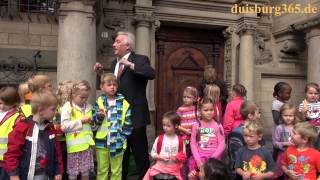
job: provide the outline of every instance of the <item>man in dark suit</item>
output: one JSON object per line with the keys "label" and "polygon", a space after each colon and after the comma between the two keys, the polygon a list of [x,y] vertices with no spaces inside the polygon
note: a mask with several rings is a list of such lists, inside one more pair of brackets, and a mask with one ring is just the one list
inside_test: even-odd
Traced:
{"label": "man in dark suit", "polygon": [[[111,67],[112,70],[117,77],[119,84],[118,91],[123,94],[126,99],[130,104],[132,110],[131,113],[131,117],[134,128],[131,135],[127,138],[127,148],[125,152],[123,162],[122,179],[125,180],[127,179],[129,160],[130,153],[133,153],[136,165],[139,175],[138,179],[142,179],[149,167],[148,142],[147,143],[146,127],[150,122],[150,118],[148,104],[146,96],[146,87],[149,80],[153,80],[155,77],[155,70],[150,66],[150,62],[147,56],[136,54],[133,52],[135,40],[133,35],[128,32],[119,32],[113,45],[115,55],[118,57],[112,62]],[[94,68],[97,73],[102,72],[102,65],[97,62]]]}

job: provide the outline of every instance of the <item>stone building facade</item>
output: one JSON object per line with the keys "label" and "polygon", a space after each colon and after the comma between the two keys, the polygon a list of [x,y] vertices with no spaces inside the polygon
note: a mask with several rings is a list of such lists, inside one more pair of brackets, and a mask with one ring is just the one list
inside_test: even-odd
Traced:
{"label": "stone building facade", "polygon": [[[255,101],[261,107],[266,131],[270,136],[273,125],[271,114],[271,107],[273,87],[278,81],[286,81],[293,86],[292,101],[298,105],[304,97],[304,87],[307,82],[312,81],[320,83],[320,79],[317,75],[320,71],[320,52],[317,48],[320,44],[320,0],[307,1],[299,0],[294,1],[284,0],[279,1],[259,0],[154,0],[63,0],[38,3],[39,8],[29,8],[29,4],[21,5],[22,0],[4,0],[0,5],[0,85],[19,83],[34,73],[41,73],[48,74],[53,80],[55,84],[63,80],[73,80],[86,79],[95,87],[96,77],[91,68],[96,61],[102,63],[109,70],[109,66],[113,58],[112,43],[117,31],[130,31],[136,35],[136,52],[150,57],[151,63],[157,73],[157,79],[149,83],[147,93],[149,104],[154,120],[151,129],[161,130],[161,114],[167,110],[176,108],[180,104],[181,90],[188,85],[196,85],[201,78],[204,65],[211,64],[217,69],[219,77],[227,81],[229,85],[240,83],[246,86],[248,93],[248,99]],[[284,13],[280,16],[266,13],[247,13],[235,14],[230,11],[233,6],[282,6],[291,3],[299,4],[300,7],[313,6],[318,8],[317,13],[304,14],[298,13]]]}

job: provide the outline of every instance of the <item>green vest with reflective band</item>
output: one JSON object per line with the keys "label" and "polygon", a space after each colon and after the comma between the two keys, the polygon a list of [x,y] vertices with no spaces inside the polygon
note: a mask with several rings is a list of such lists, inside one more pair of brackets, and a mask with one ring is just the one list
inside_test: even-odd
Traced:
{"label": "green vest with reflective band", "polygon": [[1,162],[3,160],[3,156],[6,151],[7,151],[8,137],[9,133],[13,130],[13,127],[19,115],[19,113],[17,112],[10,115],[10,116],[5,122],[0,125],[0,158]]}
{"label": "green vest with reflective band", "polygon": [[20,108],[23,114],[26,118],[30,117],[32,114],[32,108],[30,104],[25,104],[20,107]]}
{"label": "green vest with reflective band", "polygon": [[[95,144],[94,140],[93,139],[93,132],[92,132],[90,124],[85,123],[87,124],[82,124],[82,129],[79,131],[74,132],[70,133],[65,133],[66,135],[67,153],[71,153],[80,152],[86,150],[91,146],[94,146]],[[78,120],[79,120],[86,116],[87,117],[91,117],[92,119],[93,113],[92,115],[92,110],[90,110],[84,114],[79,110],[75,108],[72,108],[71,113],[71,121]]]}
{"label": "green vest with reflective band", "polygon": [[[101,125],[97,131],[96,136],[97,139],[105,139],[108,133],[109,129],[110,122],[107,120],[107,116],[106,116]],[[129,103],[124,99],[123,98],[123,103],[121,119],[122,124],[122,126],[124,122],[126,117],[126,113],[129,108]],[[101,96],[97,99],[98,108],[106,112],[103,100]],[[126,143],[125,146],[126,148]]]}

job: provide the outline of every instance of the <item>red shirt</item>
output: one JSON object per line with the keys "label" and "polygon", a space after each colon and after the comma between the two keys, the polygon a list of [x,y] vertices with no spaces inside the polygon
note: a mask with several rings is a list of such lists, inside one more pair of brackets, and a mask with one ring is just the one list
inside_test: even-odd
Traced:
{"label": "red shirt", "polygon": [[287,169],[292,170],[296,172],[300,175],[302,179],[307,180],[305,179],[312,180],[316,180],[317,178],[317,174],[320,170],[320,153],[316,150],[313,148],[308,148],[307,150],[303,151],[298,151],[297,146],[289,146],[286,151],[285,154],[283,161],[283,165],[287,167]]}

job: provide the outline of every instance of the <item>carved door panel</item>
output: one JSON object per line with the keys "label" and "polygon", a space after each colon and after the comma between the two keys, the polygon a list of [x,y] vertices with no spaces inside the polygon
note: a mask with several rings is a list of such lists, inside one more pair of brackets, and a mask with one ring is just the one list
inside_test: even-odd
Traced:
{"label": "carved door panel", "polygon": [[182,103],[183,89],[187,86],[193,86],[197,87],[201,81],[203,76],[203,69],[205,65],[212,64],[217,69],[218,75],[222,77],[223,73],[223,39],[220,35],[220,32],[195,30],[178,28],[169,28],[163,27],[156,33],[157,43],[157,55],[156,68],[157,72],[156,85],[156,123],[155,123],[157,132],[162,131],[162,115],[166,112],[171,110],[175,111]]}

